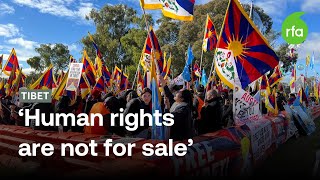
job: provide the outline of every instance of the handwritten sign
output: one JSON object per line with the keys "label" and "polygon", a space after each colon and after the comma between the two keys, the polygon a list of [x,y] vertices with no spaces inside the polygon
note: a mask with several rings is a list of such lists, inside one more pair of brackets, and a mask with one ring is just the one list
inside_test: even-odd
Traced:
{"label": "handwritten sign", "polygon": [[69,68],[69,72],[67,81],[66,86],[66,90],[72,91],[76,91],[78,88],[80,81],[83,65],[83,63],[71,63]]}
{"label": "handwritten sign", "polygon": [[254,160],[257,160],[261,158],[265,153],[267,149],[271,146],[272,142],[272,124],[270,121],[266,121],[263,123],[259,124],[259,126],[256,126],[250,127],[251,133],[251,139],[252,151]]}
{"label": "handwritten sign", "polygon": [[261,118],[261,113],[259,109],[259,102],[247,92],[242,89],[241,88],[236,86],[235,88],[233,100],[233,106],[234,118],[236,125],[240,125],[240,126],[245,124],[257,121]]}

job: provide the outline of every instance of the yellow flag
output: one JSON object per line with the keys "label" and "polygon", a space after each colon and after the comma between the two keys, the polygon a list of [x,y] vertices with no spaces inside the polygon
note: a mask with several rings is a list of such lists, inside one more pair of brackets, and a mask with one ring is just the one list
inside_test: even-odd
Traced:
{"label": "yellow flag", "polygon": [[306,60],[306,66],[309,66],[310,62],[310,55],[307,55]]}

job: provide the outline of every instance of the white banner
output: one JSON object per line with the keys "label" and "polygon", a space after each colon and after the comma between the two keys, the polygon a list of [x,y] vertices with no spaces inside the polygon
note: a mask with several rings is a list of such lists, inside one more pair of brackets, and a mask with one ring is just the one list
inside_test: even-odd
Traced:
{"label": "white banner", "polygon": [[72,91],[76,91],[78,89],[81,77],[83,65],[83,63],[70,63],[69,71],[68,76],[68,77],[66,85],[66,90]]}
{"label": "white banner", "polygon": [[250,95],[250,93],[245,91],[241,88],[237,86],[236,85],[234,89],[233,100],[233,106],[234,120],[236,125],[242,125],[258,121],[261,117],[261,113],[259,107],[260,102]]}
{"label": "white banner", "polygon": [[261,158],[265,153],[267,149],[271,146],[272,142],[272,125],[271,121],[264,121],[264,123],[259,123],[259,126],[257,126],[249,127],[251,131],[251,139],[252,151],[254,160],[257,160]]}
{"label": "white banner", "polygon": [[173,79],[170,84],[180,85],[184,85],[185,82],[181,74],[180,75]]}

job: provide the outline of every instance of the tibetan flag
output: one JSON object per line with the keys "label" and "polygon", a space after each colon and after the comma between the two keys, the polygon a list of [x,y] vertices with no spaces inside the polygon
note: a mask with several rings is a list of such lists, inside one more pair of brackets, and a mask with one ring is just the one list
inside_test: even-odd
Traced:
{"label": "tibetan flag", "polygon": [[22,69],[18,69],[17,73],[18,71],[17,77],[13,82],[10,88],[9,96],[10,94],[10,96],[14,96],[19,89],[20,85],[20,81],[22,80]]}
{"label": "tibetan flag", "polygon": [[52,92],[52,99],[59,100],[63,93],[65,89],[66,83],[68,78],[69,70],[63,77],[59,85],[55,90],[56,91]]}
{"label": "tibetan flag", "polygon": [[268,82],[269,82],[266,75],[263,75],[261,81],[260,90],[262,90],[262,91],[266,90],[269,85]]}
{"label": "tibetan flag", "polygon": [[0,69],[2,69],[3,57],[3,53],[2,56],[0,58]]}
{"label": "tibetan flag", "polygon": [[269,78],[269,83],[270,87],[272,87],[277,84],[281,79],[282,81],[282,76],[280,71],[278,67],[279,66],[277,66],[274,71],[273,73]]}
{"label": "tibetan flag", "polygon": [[163,53],[162,53],[160,45],[156,36],[154,32],[152,27],[150,26],[149,34],[152,46],[153,54],[157,63],[156,66],[157,64],[157,70],[159,70],[159,73],[162,74],[163,70],[163,66],[164,62]]}
{"label": "tibetan flag", "polygon": [[174,19],[185,21],[192,21],[193,19],[193,12],[194,8],[195,0],[140,0],[141,7],[144,9],[148,10],[152,10],[161,9],[164,16]]}
{"label": "tibetan flag", "polygon": [[292,70],[290,84],[290,92],[292,93],[296,93],[296,66],[295,64]]}
{"label": "tibetan flag", "polygon": [[152,47],[151,40],[149,34],[148,35],[146,39],[144,47],[142,53],[140,61],[141,66],[143,67],[144,71],[145,72],[149,71],[151,67],[151,55]]}
{"label": "tibetan flag", "polygon": [[[168,77],[166,76],[170,76],[171,71],[170,73],[171,63],[172,57],[170,53],[170,56],[168,60],[164,60],[164,66],[163,70],[162,75],[164,78],[165,79]],[[167,55],[163,56],[166,57],[166,56]]]}
{"label": "tibetan flag", "polygon": [[251,83],[259,78],[267,72],[275,68],[279,64],[279,60],[275,52],[271,48],[266,40],[243,9],[238,0],[230,0],[226,13],[226,14],[220,37],[218,41],[216,55],[215,59],[216,69],[219,76],[226,85],[233,89],[234,83],[241,85],[242,89],[244,89]]}
{"label": "tibetan flag", "polygon": [[102,67],[102,75],[104,78],[106,82],[107,86],[110,86],[111,75],[108,69],[104,64]]}
{"label": "tibetan flag", "polygon": [[56,83],[57,86],[59,86],[65,74],[62,69],[61,72],[58,77]]}
{"label": "tibetan flag", "polygon": [[8,79],[5,86],[6,91],[6,95],[10,95],[11,88],[15,79],[16,79],[16,67],[17,66],[13,65],[13,68],[12,68]]}
{"label": "tibetan flag", "polygon": [[199,65],[196,63],[193,65],[193,72],[197,77],[201,77],[201,74]]}
{"label": "tibetan flag", "polygon": [[96,55],[95,61],[94,68],[96,72],[96,78],[98,78],[102,75],[102,71],[103,63],[101,59],[97,56]]}
{"label": "tibetan flag", "polygon": [[216,48],[218,39],[217,40],[217,35],[216,30],[212,21],[208,14],[207,16],[206,25],[204,38],[203,43],[203,51],[205,52],[210,51]]}
{"label": "tibetan flag", "polygon": [[88,35],[93,44],[94,47],[96,51],[96,56],[100,58],[101,59],[102,59],[102,55],[98,47],[90,33],[88,31]]}
{"label": "tibetan flag", "polygon": [[19,64],[17,56],[14,48],[13,48],[10,55],[9,56],[7,61],[5,65],[4,66],[3,70],[4,74],[5,74],[9,76],[10,76],[10,73],[13,68],[14,65],[16,68],[16,72],[18,68],[19,70]]}
{"label": "tibetan flag", "polygon": [[276,89],[274,88],[271,94],[270,88],[267,88],[267,94],[265,98],[266,102],[265,100],[266,104],[265,102],[266,107],[268,110],[270,112],[276,115],[278,114],[278,109],[276,101]]}
{"label": "tibetan flag", "polygon": [[121,80],[119,86],[120,91],[123,91],[127,89],[128,87],[128,75],[125,74],[124,71],[122,71],[121,76]]}
{"label": "tibetan flag", "polygon": [[136,81],[137,85],[137,93],[140,97],[142,91],[145,87],[145,85],[144,80],[141,74],[140,70],[138,70],[137,77],[137,83]]}
{"label": "tibetan flag", "polygon": [[44,73],[40,76],[38,80],[32,84],[29,88],[32,89],[52,89],[55,85],[56,84],[54,80],[53,71],[53,65],[51,64]]}
{"label": "tibetan flag", "polygon": [[86,52],[87,51],[84,51],[82,61],[83,65],[82,72],[86,77],[86,79],[87,79],[90,86],[91,87],[93,87],[95,85],[96,81],[95,76],[96,78],[96,73],[94,69],[93,65]]}
{"label": "tibetan flag", "polygon": [[98,90],[102,92],[106,92],[106,88],[104,78],[105,77],[101,76],[96,83],[93,89],[94,89]]}
{"label": "tibetan flag", "polygon": [[85,80],[84,74],[82,74],[80,79],[79,88],[81,93],[81,97],[84,99],[91,91],[91,89],[89,85],[87,84],[89,84],[86,79]]}

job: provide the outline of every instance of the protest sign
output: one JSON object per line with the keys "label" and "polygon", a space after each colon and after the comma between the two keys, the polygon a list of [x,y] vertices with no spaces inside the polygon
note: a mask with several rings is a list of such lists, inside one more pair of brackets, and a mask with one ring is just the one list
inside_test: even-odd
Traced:
{"label": "protest sign", "polygon": [[80,81],[83,65],[82,63],[71,63],[69,68],[69,72],[67,81],[66,86],[66,90],[72,91],[76,91],[78,88]]}
{"label": "protest sign", "polygon": [[269,121],[264,121],[262,124],[262,122],[257,126],[249,126],[249,127],[251,131],[251,138],[252,152],[254,160],[259,160],[265,153],[267,149],[271,146],[272,142],[272,123]]}
{"label": "protest sign", "polygon": [[236,86],[234,91],[233,102],[233,106],[234,118],[236,125],[242,125],[248,123],[257,121],[261,118],[261,114],[259,108],[259,102],[255,98],[250,95],[250,93],[245,91],[241,88],[237,86]]}

